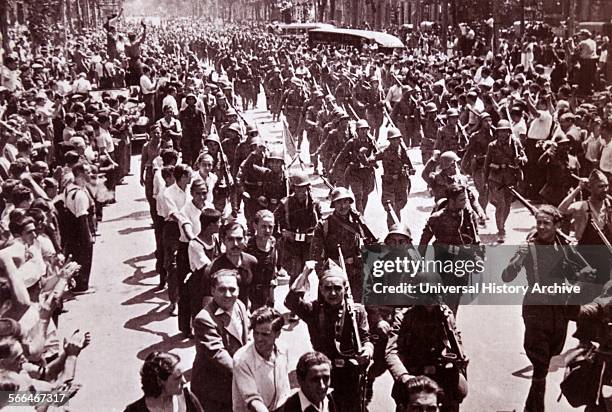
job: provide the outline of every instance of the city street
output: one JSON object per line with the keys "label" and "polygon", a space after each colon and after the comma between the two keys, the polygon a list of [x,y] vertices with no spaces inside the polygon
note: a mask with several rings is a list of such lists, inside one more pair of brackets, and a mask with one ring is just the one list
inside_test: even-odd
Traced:
{"label": "city street", "polygon": [[[133,156],[131,168],[133,175],[126,177],[124,185],[117,188],[117,203],[106,208],[94,252],[92,284],[97,290],[95,294],[79,296],[65,304],[67,312],[60,318],[60,329],[67,332],[76,329],[91,331],[92,344],[80,355],[76,380],[84,386],[69,404],[72,411],[122,411],[125,406],[141,396],[139,369],[144,358],[151,352],[157,350],[170,351],[180,356],[188,377],[195,354],[194,341],[182,340],[178,331],[176,318],[168,316],[166,291],[157,290],[158,278],[154,268],[154,236],[143,187],[138,182],[139,156]],[[469,394],[461,407],[466,411],[521,411],[529,387],[531,370],[522,346],[523,328],[520,306],[461,306],[458,316],[458,326],[462,333],[465,350],[471,360],[468,369]],[[402,220],[408,224],[417,243],[434,201],[420,175],[422,168],[419,150],[410,150],[410,155],[418,173],[412,177],[412,190],[407,207],[401,213]],[[564,370],[563,356],[553,359],[547,386],[547,409],[553,411],[574,410],[565,401],[557,402]],[[507,244],[521,244],[535,219],[516,201],[509,219]],[[277,145],[282,137],[282,123],[273,123],[267,111],[258,110],[245,113],[249,121],[256,122],[263,138]],[[390,397],[392,379],[387,372],[375,382],[373,401],[368,409],[373,412],[392,411],[396,408]],[[301,322],[297,327],[281,334],[281,341],[290,347],[294,362],[310,346],[306,326]],[[382,238],[386,232],[386,220],[379,194],[373,191],[364,217],[374,232]],[[497,231],[492,218],[481,232],[482,242],[489,244],[495,240]],[[325,203],[324,209],[328,209],[327,189],[316,175],[313,194]],[[277,289],[277,307],[284,310],[282,302],[287,290],[285,285]],[[578,343],[570,336],[566,343],[566,351]],[[488,216],[493,217],[494,209],[489,205]],[[376,172],[380,189],[380,167]],[[260,100],[259,108],[266,107]],[[380,135],[386,136],[386,128]]]}

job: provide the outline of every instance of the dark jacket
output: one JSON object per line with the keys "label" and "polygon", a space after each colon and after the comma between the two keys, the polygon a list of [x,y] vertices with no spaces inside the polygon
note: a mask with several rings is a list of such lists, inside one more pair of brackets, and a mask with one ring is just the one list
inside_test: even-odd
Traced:
{"label": "dark jacket", "polygon": [[[198,400],[188,388],[184,388],[183,391],[186,403],[186,408],[187,412],[205,412]],[[146,405],[145,398],[144,396],[138,400],[127,406],[124,412],[150,412]]]}

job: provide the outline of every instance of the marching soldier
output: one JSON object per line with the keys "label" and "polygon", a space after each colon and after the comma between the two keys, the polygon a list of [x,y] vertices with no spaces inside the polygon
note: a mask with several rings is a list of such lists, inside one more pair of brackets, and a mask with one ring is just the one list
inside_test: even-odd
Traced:
{"label": "marching soldier", "polygon": [[370,139],[369,132],[369,126],[366,120],[360,119],[356,125],[357,135],[346,142],[337,157],[330,172],[333,176],[344,172],[344,177],[343,181],[349,186],[354,194],[355,200],[356,208],[359,213],[363,213],[366,207],[369,195],[374,188],[375,182],[374,168],[376,165],[376,157],[378,153],[376,148]]}
{"label": "marching soldier", "polygon": [[421,123],[422,127],[422,138],[420,142],[421,147],[422,161],[424,165],[432,156],[435,148],[438,135],[437,106],[432,102],[428,102],[425,107],[425,116]]}
{"label": "marching soldier", "polygon": [[283,167],[285,162],[283,150],[277,148],[269,152],[265,163],[268,170],[264,177],[263,194],[263,206],[270,211],[273,212],[277,209],[282,199],[288,197],[288,184],[286,175]]}
{"label": "marching soldier", "polygon": [[331,173],[333,167],[333,163],[336,158],[338,152],[338,148],[344,147],[345,142],[349,140],[350,132],[349,115],[341,109],[340,109],[335,113],[337,120],[337,124],[336,128],[330,131],[325,138],[318,151],[322,154],[323,173],[328,175],[332,183],[338,186],[344,184],[344,170],[337,169],[335,174]]}
{"label": "marching soldier", "polygon": [[197,99],[194,94],[188,94],[185,99],[187,105],[184,109],[180,111],[179,118],[182,128],[182,138],[180,141],[180,145],[182,152],[182,159],[184,163],[191,166],[198,156],[202,148],[202,139],[206,124],[206,118],[204,113],[196,107]]}
{"label": "marching soldier", "polygon": [[281,238],[280,254],[281,258],[281,266],[286,269],[292,281],[299,275],[309,257],[310,249],[313,237],[314,229],[321,218],[321,207],[319,203],[313,200],[310,190],[310,180],[306,174],[296,174],[290,178],[292,194],[281,202],[274,213],[277,226],[277,232],[280,232]]}
{"label": "marching soldier", "polygon": [[225,154],[222,150],[218,135],[214,134],[210,134],[204,141],[206,147],[206,151],[213,159],[212,171],[216,174],[217,178],[214,188],[209,188],[213,194],[213,202],[215,209],[222,213],[224,212],[227,202],[231,195],[234,185],[234,181],[231,172],[228,160]]}
{"label": "marching soldier", "polygon": [[352,100],[352,95],[351,88],[352,90],[351,80],[349,74],[343,74],[340,80],[340,84],[336,88],[333,93],[337,100],[338,106],[342,107],[346,104],[350,104]]}
{"label": "marching soldier", "polygon": [[280,103],[282,95],[283,83],[283,79],[281,75],[281,70],[276,66],[271,69],[266,76],[264,83],[266,85],[266,89],[268,93],[267,98],[268,109],[271,112],[273,121],[278,121],[280,113]]}
{"label": "marching soldier", "polygon": [[495,213],[496,223],[498,230],[498,242],[503,243],[505,240],[505,223],[509,215],[511,206],[513,199],[513,194],[505,188],[509,186],[517,186],[522,179],[522,173],[521,168],[527,160],[521,144],[512,134],[511,125],[507,120],[500,120],[495,130],[496,140],[489,144],[484,166],[484,170],[485,182],[487,182],[492,203],[496,209]]}
{"label": "marching soldier", "polygon": [[353,89],[353,97],[349,103],[353,108],[358,117],[364,119],[366,118],[367,103],[372,86],[367,82],[366,82],[364,77],[360,77],[357,83]]}
{"label": "marching soldier", "polygon": [[[384,206],[390,201],[393,209],[400,215],[407,202],[409,192],[410,194],[411,182],[409,176],[414,174],[415,171],[407,152],[406,148],[403,144],[401,133],[398,128],[389,128],[387,138],[389,142],[389,146],[376,156],[376,160],[382,160],[383,169],[382,182],[382,202]],[[394,223],[390,213],[387,214],[387,223],[389,227]]]}
{"label": "marching soldier", "polygon": [[369,90],[366,102],[367,106],[367,118],[368,122],[374,131],[374,135],[377,141],[380,134],[380,129],[383,123],[384,116],[385,98],[384,92],[380,85],[380,80],[376,77],[371,77],[370,82],[372,86]]}
{"label": "marching soldier", "polygon": [[227,155],[229,161],[232,166],[232,173],[235,177],[240,164],[236,164],[236,149],[240,144],[243,140],[240,124],[236,123],[232,123],[225,127],[222,127],[219,131],[219,135],[224,153]]}
{"label": "marching soldier", "polygon": [[266,160],[265,151],[266,147],[260,136],[252,138],[251,145],[253,150],[244,161],[241,165],[236,176],[237,194],[245,199],[244,212],[246,221],[249,225],[249,229],[252,229],[253,218],[256,212],[260,209],[258,200],[263,194],[264,179],[269,170],[265,165]]}
{"label": "marching soldier", "polygon": [[459,114],[457,109],[452,108],[447,110],[446,115],[446,124],[439,128],[434,148],[441,152],[452,151],[456,153],[460,153],[466,143],[458,124],[458,120]]}
{"label": "marching soldier", "polygon": [[[396,104],[394,106],[390,115],[394,123],[401,131],[407,147],[416,147],[421,143],[422,131],[420,125],[420,114],[417,106],[412,96],[414,89],[408,85],[404,85],[401,87],[402,91],[402,96],[400,101]],[[425,160],[422,164],[426,164]]]}
{"label": "marching soldier", "polygon": [[[464,353],[460,334],[456,327],[452,310],[440,301],[439,296],[432,294],[421,297],[422,303],[404,310],[396,309],[390,329],[385,360],[395,382],[391,393],[397,405],[406,404],[409,399],[404,399],[406,392],[403,387],[414,377],[423,375],[428,376],[440,385],[444,392],[440,412],[458,412],[460,404],[467,395],[466,369],[468,360]],[[435,273],[420,273],[415,277],[414,282],[423,283],[440,284],[440,276]]]}
{"label": "marching soldier", "polygon": [[215,96],[215,104],[211,110],[210,115],[214,124],[218,134],[220,134],[222,126],[227,122],[227,111],[229,107],[226,96],[222,92],[218,92]]}
{"label": "marching soldier", "polygon": [[[448,187],[446,195],[446,204],[442,209],[435,212],[430,216],[423,230],[419,244],[421,257],[426,255],[426,247],[434,237],[435,255],[436,260],[443,262],[449,260],[453,261],[463,257],[464,253],[468,252],[470,245],[478,245],[480,241],[478,233],[478,227],[475,220],[475,213],[468,207],[466,191],[465,187],[458,184],[453,184]],[[448,285],[464,286],[468,284],[469,275],[459,276],[449,271],[441,273],[443,284]],[[444,295],[444,301],[456,316],[461,297],[460,292]],[[473,260],[479,258],[470,256]]]}
{"label": "marching soldier", "polygon": [[[423,171],[422,176],[431,188],[436,202],[437,202],[446,196],[448,188],[454,184],[459,184],[465,188],[471,209],[477,213],[482,224],[484,224],[486,217],[484,210],[480,207],[473,189],[469,186],[467,177],[459,172],[457,162],[461,159],[453,152],[446,152],[439,155],[439,163],[429,161]],[[439,171],[434,170],[439,167]]]}
{"label": "marching soldier", "polygon": [[480,116],[480,128],[470,136],[462,161],[462,170],[466,171],[472,176],[476,189],[479,193],[478,202],[485,211],[489,200],[489,195],[484,168],[485,160],[489,144],[494,140],[492,129],[492,123],[490,115],[484,111]]}
{"label": "marching soldier", "polygon": [[573,282],[578,278],[590,276],[593,272],[592,268],[579,264],[580,260],[557,234],[561,224],[562,216],[558,209],[549,205],[543,205],[538,208],[536,215],[536,230],[527,238],[527,245],[521,246],[502,273],[502,281],[512,282],[524,267],[530,291],[523,298],[522,316],[525,325],[524,348],[533,368],[532,381],[525,405],[525,412],[541,412],[545,410],[545,398],[546,380],[551,358],[560,354],[564,346],[567,332],[569,309],[566,305],[567,295],[561,293],[557,294],[542,293],[533,290],[533,285],[547,286],[564,283],[568,280]]}
{"label": "marching soldier", "polygon": [[324,94],[318,90],[313,93],[313,101],[311,106],[309,106],[305,114],[305,127],[309,144],[309,150],[314,169],[314,173],[317,174],[319,162],[316,151],[320,145],[323,129],[320,122],[320,112],[323,110]]}
{"label": "marching soldier", "polygon": [[331,194],[331,207],[335,209],[332,214],[318,223],[315,229],[310,250],[310,259],[319,262],[324,262],[328,259],[339,260],[338,246],[340,246],[345,262],[348,278],[355,301],[361,302],[362,295],[363,281],[361,248],[363,244],[375,243],[375,240],[363,222],[362,217],[351,209],[354,199],[350,191],[343,187],[336,187]]}
{"label": "marching soldier", "polygon": [[[349,412],[358,412],[362,410],[360,388],[362,388],[365,377],[365,371],[373,353],[373,346],[369,339],[369,327],[364,307],[347,299],[346,292],[349,283],[345,272],[332,262],[328,262],[331,266],[321,274],[319,285],[320,299],[308,302],[303,299],[310,286],[307,276],[312,272],[306,268],[292,285],[285,301],[286,307],[294,312],[307,324],[310,337],[314,350],[321,352],[332,361],[331,386],[334,390],[332,395],[338,411]],[[361,345],[361,351],[356,350]],[[350,317],[354,317],[354,323]]]}
{"label": "marching soldier", "polygon": [[306,101],[306,97],[302,88],[302,82],[296,77],[292,77],[290,83],[291,87],[282,96],[279,106],[279,110],[284,109],[284,113],[287,120],[289,130],[293,137],[297,139],[298,150],[301,144],[302,137],[298,135],[299,122],[303,107]]}
{"label": "marching soldier", "polygon": [[[252,150],[252,143],[253,139],[259,135],[257,128],[249,124],[248,124],[246,128],[246,139],[241,141],[233,148],[233,157],[232,172],[234,176],[237,174],[238,170],[242,163],[248,156]],[[236,130],[235,126],[231,126],[234,127],[230,130]]]}
{"label": "marching soldier", "polygon": [[[367,302],[366,310],[368,314],[368,322],[370,326],[370,339],[374,346],[373,361],[368,370],[368,374],[366,394],[366,401],[368,402],[372,399],[374,381],[387,370],[387,365],[385,359],[388,338],[393,322],[396,305],[401,306],[407,305],[404,295],[398,295],[398,299],[392,299],[388,296],[384,297],[385,305],[373,304],[372,299],[366,298],[365,302]],[[411,260],[419,260],[419,257],[412,245],[412,237],[409,228],[400,223],[392,225],[384,241],[385,245],[392,248],[381,260],[389,261],[393,260],[397,257],[402,258],[407,258]],[[405,278],[404,273],[386,272],[386,276],[396,276],[397,282],[393,282],[394,285],[399,285]],[[372,291],[368,282],[365,293],[369,295]]]}

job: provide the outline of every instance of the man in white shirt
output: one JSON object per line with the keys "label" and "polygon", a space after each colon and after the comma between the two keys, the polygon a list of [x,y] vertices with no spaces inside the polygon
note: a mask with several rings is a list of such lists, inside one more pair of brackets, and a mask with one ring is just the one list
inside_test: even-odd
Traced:
{"label": "man in white shirt", "polygon": [[176,304],[178,300],[179,284],[177,265],[177,256],[179,245],[180,231],[178,222],[184,221],[181,210],[190,199],[186,190],[191,180],[191,172],[189,168],[182,164],[178,164],[174,169],[173,174],[175,179],[175,183],[164,190],[163,198],[167,213],[164,225],[162,238],[164,254],[164,265],[168,279],[168,294],[170,302],[169,309],[171,316],[176,316]]}
{"label": "man in white shirt", "polygon": [[156,82],[151,80],[151,69],[147,66],[143,66],[141,75],[139,81],[141,92],[145,106],[145,112],[148,118],[150,123],[154,123],[156,119],[155,106],[155,95],[157,91],[157,86]]}
{"label": "man in white shirt", "polygon": [[86,73],[82,72],[81,72],[73,83],[72,88],[73,93],[78,94],[88,94],[89,91],[92,90],[92,86],[90,82],[86,77]]}
{"label": "man in white shirt", "polygon": [[188,252],[189,242],[199,234],[201,229],[200,222],[201,211],[205,207],[214,208],[214,204],[206,204],[205,200],[208,190],[206,184],[201,180],[195,180],[190,188],[191,198],[180,210],[179,223],[180,234],[176,260],[177,264],[177,272],[179,293],[178,302],[178,317],[179,329],[187,339],[192,336],[190,323],[192,315],[190,310],[191,297],[186,282],[187,275],[190,271],[189,256]]}
{"label": "man in white shirt", "polygon": [[598,58],[597,53],[597,45],[591,34],[588,30],[584,29],[579,32],[580,41],[577,47],[578,55],[580,63],[580,70],[578,78],[578,93],[582,95],[588,95],[592,92],[594,83],[596,78],[597,62]]}
{"label": "man in white shirt", "polygon": [[289,381],[288,351],[277,343],[284,323],[281,314],[275,309],[265,306],[256,309],[251,318],[251,328],[253,332],[253,340],[236,352],[233,359],[232,402],[232,412],[273,411],[285,403],[291,391]]}
{"label": "man in white shirt", "polygon": [[168,94],[163,98],[161,107],[164,108],[168,106],[172,108],[172,114],[175,118],[179,114],[177,102],[175,97],[177,92],[175,87],[172,86],[168,87]]}
{"label": "man in white shirt", "polygon": [[331,362],[327,356],[319,352],[308,352],[301,356],[297,363],[296,372],[300,390],[287,399],[281,410],[284,412],[336,412],[337,409],[329,392],[331,376]]}

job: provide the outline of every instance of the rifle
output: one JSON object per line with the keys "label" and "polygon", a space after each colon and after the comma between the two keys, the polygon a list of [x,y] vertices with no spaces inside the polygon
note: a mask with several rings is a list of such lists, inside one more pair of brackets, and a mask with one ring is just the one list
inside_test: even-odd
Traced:
{"label": "rifle", "polygon": [[439,308],[445,318],[442,322],[444,333],[444,337],[446,349],[448,349],[452,352],[448,353],[445,349],[442,354],[441,361],[451,363],[466,375],[467,375],[467,367],[470,360],[463,350],[462,345],[457,337],[456,330],[453,329],[449,323],[447,315],[443,307],[441,305]]}
{"label": "rifle", "polygon": [[[224,152],[221,142],[219,144],[219,150],[221,159],[220,159],[222,171],[222,175],[228,188],[234,185],[233,178],[230,171],[228,170],[228,166],[226,160],[226,156]],[[213,133],[218,136],[215,124],[212,124]],[[217,186],[219,187],[221,183],[217,182]]]}
{"label": "rifle", "polygon": [[385,208],[391,217],[395,225],[399,225],[401,222],[394,209],[393,208],[393,207],[390,200],[386,200],[388,201],[384,204]]}
{"label": "rifle", "polygon": [[[611,254],[612,254],[612,244],[605,235],[601,229],[595,221],[589,216],[589,223],[598,235],[603,244],[605,245]],[[580,182],[582,181],[582,178],[574,174],[571,174],[571,178],[572,177]],[[590,216],[590,211],[589,214]]]}
{"label": "rifle", "polygon": [[[357,321],[355,306],[351,290],[350,283],[347,282],[347,286],[344,297],[345,298],[346,314],[351,324],[355,348],[357,354],[362,352],[363,347],[359,333],[359,329]],[[360,367],[359,391],[360,401],[360,412],[367,412],[366,405],[367,371],[367,366],[365,367]],[[346,267],[340,244],[337,245],[339,262],[342,270],[347,276]]]}
{"label": "rifle", "polygon": [[[563,245],[568,246],[574,255],[579,259],[581,264],[586,268],[593,270],[593,268],[571,243],[573,240],[572,238],[564,233],[560,229],[556,229],[556,237],[559,242]],[[528,200],[518,193],[515,188],[511,186],[507,186],[507,188],[516,198],[521,203],[528,209],[533,216],[537,215],[538,210],[535,206],[531,204]]]}

